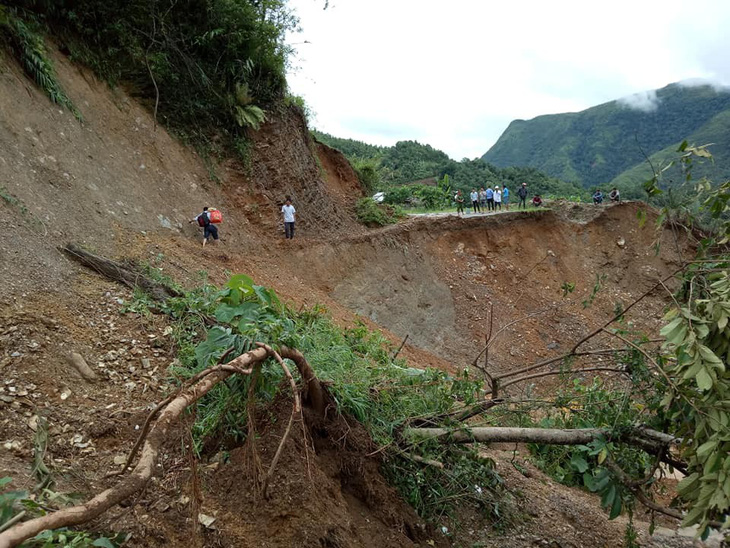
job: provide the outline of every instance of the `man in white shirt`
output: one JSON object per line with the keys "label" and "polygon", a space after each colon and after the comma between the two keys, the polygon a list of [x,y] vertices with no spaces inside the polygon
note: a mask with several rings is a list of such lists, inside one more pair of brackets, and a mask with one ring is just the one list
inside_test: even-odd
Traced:
{"label": "man in white shirt", "polygon": [[493,195],[494,201],[494,206],[495,212],[498,207],[501,211],[502,193],[499,186],[497,186],[499,185],[495,186]]}
{"label": "man in white shirt", "polygon": [[473,212],[475,213],[479,212],[480,208],[479,203],[479,197],[478,193],[475,188],[471,190],[470,196],[472,203]]}
{"label": "man in white shirt", "polygon": [[293,239],[294,235],[295,225],[295,217],[296,211],[294,207],[291,202],[291,198],[287,197],[284,206],[282,206],[282,212],[284,221],[285,229],[285,237],[288,239]]}

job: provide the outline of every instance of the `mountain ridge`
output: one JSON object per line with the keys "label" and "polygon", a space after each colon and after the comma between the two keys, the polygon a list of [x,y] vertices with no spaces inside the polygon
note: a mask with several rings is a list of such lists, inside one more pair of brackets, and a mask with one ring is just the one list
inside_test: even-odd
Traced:
{"label": "mountain ridge", "polygon": [[[708,84],[692,85],[674,83],[654,91],[610,101],[578,112],[542,115],[530,120],[513,120],[496,143],[482,156],[483,160],[499,167],[520,165],[534,167],[552,176],[587,187],[631,180],[635,185],[635,178],[617,179],[623,173],[645,163],[647,157],[674,147],[686,139],[697,144],[706,144],[702,128],[721,113],[730,110],[730,90],[719,89]],[[727,148],[722,145],[730,142],[730,125],[722,124],[721,128],[715,128],[716,148]]]}

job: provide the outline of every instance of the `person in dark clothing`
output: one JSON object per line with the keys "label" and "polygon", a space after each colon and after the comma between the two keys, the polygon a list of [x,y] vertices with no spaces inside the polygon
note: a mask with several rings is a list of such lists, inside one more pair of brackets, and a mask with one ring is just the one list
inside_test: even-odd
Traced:
{"label": "person in dark clothing", "polygon": [[528,192],[526,183],[522,183],[521,187],[517,190],[517,194],[519,199],[518,208],[518,210],[520,206],[525,209],[526,209],[526,199]]}
{"label": "person in dark clothing", "polygon": [[620,203],[621,201],[620,194],[619,190],[615,187],[614,187],[609,194],[609,199],[610,197],[611,202],[616,202]]}
{"label": "person in dark clothing", "polygon": [[593,204],[598,205],[602,203],[604,197],[600,189],[597,189],[593,195]]}
{"label": "person in dark clothing", "polygon": [[211,223],[208,211],[208,207],[204,207],[203,212],[188,222],[197,222],[199,226],[204,227],[204,235],[202,243],[203,247],[205,246],[210,236],[212,236],[215,242],[219,241],[218,229],[215,225]]}

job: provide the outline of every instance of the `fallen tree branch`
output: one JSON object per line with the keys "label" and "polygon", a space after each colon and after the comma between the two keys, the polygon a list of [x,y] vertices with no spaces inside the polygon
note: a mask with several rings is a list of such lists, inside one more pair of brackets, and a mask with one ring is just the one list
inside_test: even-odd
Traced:
{"label": "fallen tree branch", "polygon": [[571,445],[586,444],[596,439],[601,438],[636,445],[653,454],[663,451],[669,445],[677,445],[682,441],[669,435],[646,428],[635,428],[625,433],[616,433],[604,428],[564,429],[501,427],[476,427],[459,429],[437,428],[407,428],[402,431],[405,439],[414,441],[429,440],[435,440],[441,443],[505,443],[535,443],[557,445]]}
{"label": "fallen tree branch", "polygon": [[290,371],[279,354],[269,346],[258,342],[257,346],[266,350],[267,354],[275,359],[283,370],[285,375],[288,380],[293,392],[293,408],[286,429],[275,454],[263,483],[262,492],[264,498],[267,498],[267,490],[273,475],[275,469],[291,430],[292,425],[296,416],[301,416],[301,406],[299,392]]}
{"label": "fallen tree branch", "polygon": [[621,368],[601,367],[588,367],[590,368],[560,370],[556,370],[537,373],[514,379],[501,385],[500,388],[504,389],[509,386],[529,380],[548,376],[564,374],[566,375],[570,375],[587,372],[595,372],[599,371],[617,373],[626,373],[626,370]]}
{"label": "fallen tree branch", "polygon": [[266,359],[269,355],[265,349],[257,348],[238,357],[227,364],[232,367],[217,366],[214,370],[203,376],[198,383],[188,388],[171,400],[159,416],[146,439],[139,460],[132,473],[115,486],[104,491],[82,504],[60,510],[54,513],[39,517],[17,524],[0,534],[0,548],[12,548],[45,530],[77,525],[93,519],[112,507],[127,499],[146,485],[154,473],[161,446],[165,442],[170,428],[179,418],[185,409],[197,401],[219,383],[234,373],[250,372],[253,365]]}
{"label": "fallen tree branch", "polygon": [[231,363],[224,365],[220,363],[235,349],[230,347],[220,358],[217,366],[206,369],[200,372],[189,379],[174,392],[158,404],[148,415],[141,431],[131,451],[130,451],[124,466],[120,471],[107,474],[107,477],[119,475],[123,475],[131,465],[138,451],[146,437],[153,419],[157,414],[183,391],[191,386],[204,377],[218,371],[227,371],[232,373],[247,374],[251,373],[251,369],[245,370]]}
{"label": "fallen tree branch", "polygon": [[122,264],[89,252],[70,242],[60,250],[73,259],[103,275],[111,279],[119,282],[133,289],[138,287],[157,301],[164,301],[171,297],[181,296],[179,292],[163,284],[157,282],[147,277],[142,273]]}
{"label": "fallen tree branch", "polygon": [[444,465],[442,462],[431,459],[427,459],[418,455],[412,454],[406,454],[407,458],[419,463],[429,466],[435,467],[439,469],[444,469]]}
{"label": "fallen tree branch", "polygon": [[304,387],[305,391],[304,398],[319,416],[324,416],[327,396],[318,378],[304,356],[299,350],[290,348],[282,345],[279,349],[279,353],[282,358],[289,359],[294,362],[305,384]]}
{"label": "fallen tree branch", "polygon": [[409,426],[412,427],[420,427],[428,425],[435,425],[447,421],[463,422],[488,410],[506,401],[502,399],[490,399],[481,401],[473,405],[454,411],[437,415],[423,416],[417,417],[413,419]]}
{"label": "fallen tree branch", "polygon": [[[609,457],[605,462],[606,467],[627,487],[642,504],[653,511],[660,513],[678,520],[682,521],[685,517],[683,513],[677,510],[661,506],[649,498],[640,486],[633,480],[614,462]],[[723,525],[722,522],[712,520],[708,524],[712,527],[720,529]]]}

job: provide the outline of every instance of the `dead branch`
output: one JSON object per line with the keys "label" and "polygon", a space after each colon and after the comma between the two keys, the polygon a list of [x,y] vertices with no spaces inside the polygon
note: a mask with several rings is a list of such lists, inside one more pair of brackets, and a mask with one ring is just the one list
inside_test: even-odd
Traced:
{"label": "dead branch", "polygon": [[623,316],[632,308],[657,289],[663,286],[665,282],[671,279],[686,268],[687,264],[681,267],[668,276],[660,280],[632,302],[624,309],[610,319],[608,321],[585,336],[576,343],[570,351],[574,353],[583,344],[601,332]]}
{"label": "dead branch", "polygon": [[406,343],[409,337],[409,334],[406,334],[406,335],[398,348],[395,352],[392,357],[392,360],[395,360],[399,354]]}
{"label": "dead branch", "polygon": [[560,429],[505,427],[476,427],[472,428],[451,429],[445,428],[407,428],[403,430],[404,438],[415,441],[432,439],[446,444],[459,443],[536,443],[556,445],[571,445],[586,444],[598,438],[604,438],[614,441],[636,445],[653,454],[665,450],[668,445],[678,444],[681,440],[670,435],[645,428],[636,428],[626,433],[617,434],[606,428]]}
{"label": "dead branch", "polygon": [[567,375],[572,375],[580,373],[600,371],[625,374],[627,371],[621,368],[601,367],[590,367],[572,370],[570,369],[564,370],[555,370],[537,373],[535,374],[523,376],[505,383],[500,386],[501,390],[509,386],[529,380],[548,376],[564,374]]}
{"label": "dead branch", "polygon": [[[612,459],[609,458],[604,462],[607,467],[619,480],[624,485],[629,488],[639,502],[648,508],[654,511],[681,521],[685,517],[683,513],[677,510],[661,506],[649,498],[638,483],[629,477]],[[710,521],[709,524],[711,527],[720,528],[723,526],[722,522],[716,521]]]}
{"label": "dead branch", "polygon": [[410,424],[411,427],[419,427],[429,425],[435,425],[447,421],[463,422],[488,410],[504,402],[504,399],[491,399],[482,401],[470,406],[450,412],[438,415],[424,416],[414,418]]}
{"label": "dead branch", "polygon": [[107,277],[131,288],[139,288],[158,301],[164,301],[171,297],[176,297],[180,296],[179,292],[147,277],[142,273],[122,264],[91,253],[70,242],[60,250],[73,259]]}
{"label": "dead branch", "polygon": [[431,459],[427,459],[418,455],[412,454],[407,454],[407,458],[408,458],[414,461],[428,466],[432,466],[440,469],[444,469],[444,465],[442,462]]}
{"label": "dead branch", "polygon": [[220,364],[235,348],[229,348],[220,358],[217,366],[206,369],[200,372],[189,379],[174,392],[162,401],[149,413],[133,447],[128,456],[124,466],[120,471],[107,474],[106,478],[117,475],[123,475],[131,465],[138,451],[146,437],[153,419],[159,412],[182,392],[197,382],[204,377],[218,371],[223,371],[247,375],[251,373],[251,369],[245,370],[232,363],[224,364]]}
{"label": "dead branch", "polygon": [[224,369],[219,366],[207,375],[202,376],[198,383],[189,387],[172,400],[160,414],[145,441],[139,460],[132,473],[115,486],[104,491],[85,503],[17,524],[0,534],[0,548],[12,548],[45,530],[77,525],[93,519],[145,487],[155,471],[160,449],[171,427],[179,418],[186,408],[195,403],[215,386],[236,372],[251,371],[251,366],[266,359],[269,355],[264,348],[258,348],[240,356],[229,363],[232,367]]}
{"label": "dead branch", "polygon": [[301,417],[301,406],[299,392],[290,371],[279,354],[269,346],[258,342],[258,346],[266,351],[268,355],[273,357],[279,364],[283,370],[288,380],[293,392],[293,409],[286,429],[275,454],[263,483],[262,490],[265,499],[267,496],[267,490],[273,475],[275,469],[291,430],[292,425],[296,416]]}
{"label": "dead branch", "polygon": [[304,356],[299,350],[293,349],[282,345],[279,349],[279,354],[283,358],[292,360],[296,366],[305,384],[304,398],[319,416],[324,416],[325,408],[326,396],[322,385]]}

